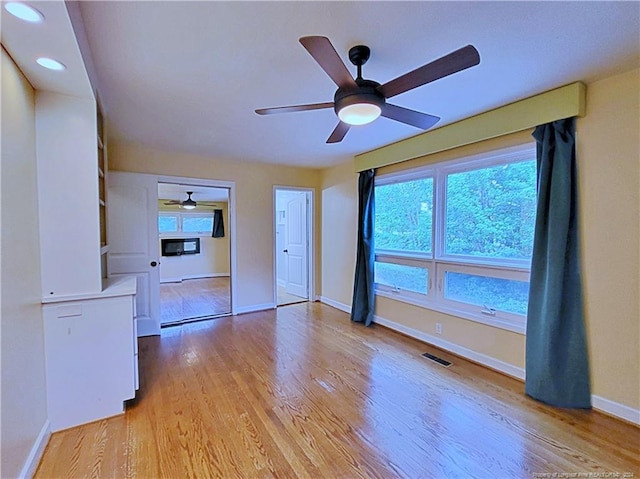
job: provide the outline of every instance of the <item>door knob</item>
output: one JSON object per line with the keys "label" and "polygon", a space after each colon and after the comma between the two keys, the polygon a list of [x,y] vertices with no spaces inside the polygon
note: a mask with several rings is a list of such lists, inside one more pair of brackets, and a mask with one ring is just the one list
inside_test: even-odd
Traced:
{"label": "door knob", "polygon": [[150,264],[151,267],[156,267],[158,263],[155,261],[151,261]]}
{"label": "door knob", "polygon": [[284,253],[288,253],[288,249],[284,249],[283,252]]}

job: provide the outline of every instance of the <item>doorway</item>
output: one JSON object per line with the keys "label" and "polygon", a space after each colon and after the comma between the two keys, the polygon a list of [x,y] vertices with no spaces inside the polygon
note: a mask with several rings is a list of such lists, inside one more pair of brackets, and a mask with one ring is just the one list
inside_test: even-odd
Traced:
{"label": "doorway", "polygon": [[158,182],[158,233],[157,244],[160,260],[160,326],[166,326],[231,314],[231,262],[229,232],[229,188],[165,182]]}
{"label": "doorway", "polygon": [[313,227],[312,222],[313,190],[307,189],[280,187],[274,187],[274,213],[275,249],[274,254],[275,262],[276,306],[282,306],[311,300],[311,292],[313,288],[313,271],[312,252],[313,248],[312,233]]}

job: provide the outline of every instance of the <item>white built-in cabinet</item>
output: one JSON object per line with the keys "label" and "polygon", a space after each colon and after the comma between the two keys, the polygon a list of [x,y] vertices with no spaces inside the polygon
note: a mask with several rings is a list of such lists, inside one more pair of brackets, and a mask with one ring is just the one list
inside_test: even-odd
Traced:
{"label": "white built-in cabinet", "polygon": [[136,322],[134,318],[134,308],[136,285],[134,277],[122,277],[112,281],[99,295],[80,296],[66,301],[55,301],[43,304],[47,392],[47,408],[52,431],[60,430],[119,414],[124,411],[124,401],[134,398],[138,385],[138,355]]}
{"label": "white built-in cabinet", "polygon": [[107,143],[104,121],[94,98],[83,98],[43,91],[36,91],[36,135],[41,275],[49,417],[54,431],[107,417],[123,411],[123,402],[134,397],[137,386],[137,339],[134,307],[136,288],[135,278],[121,277],[110,279],[106,267],[109,250],[107,231]]}

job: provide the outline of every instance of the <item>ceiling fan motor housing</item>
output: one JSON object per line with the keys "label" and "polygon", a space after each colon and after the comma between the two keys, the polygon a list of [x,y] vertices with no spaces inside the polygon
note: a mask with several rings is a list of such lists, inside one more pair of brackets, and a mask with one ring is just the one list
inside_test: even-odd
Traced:
{"label": "ceiling fan motor housing", "polygon": [[382,109],[385,104],[385,97],[376,89],[381,85],[377,82],[358,78],[356,80],[357,88],[352,89],[338,88],[334,96],[334,109],[337,115],[340,110],[348,106],[356,104],[367,103],[375,105]]}

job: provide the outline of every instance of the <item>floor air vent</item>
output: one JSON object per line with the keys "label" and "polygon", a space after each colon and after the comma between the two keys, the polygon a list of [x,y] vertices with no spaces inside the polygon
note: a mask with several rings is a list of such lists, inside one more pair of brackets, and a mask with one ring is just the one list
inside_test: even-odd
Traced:
{"label": "floor air vent", "polygon": [[445,367],[448,367],[452,365],[452,363],[429,353],[423,353],[422,356],[431,360]]}

